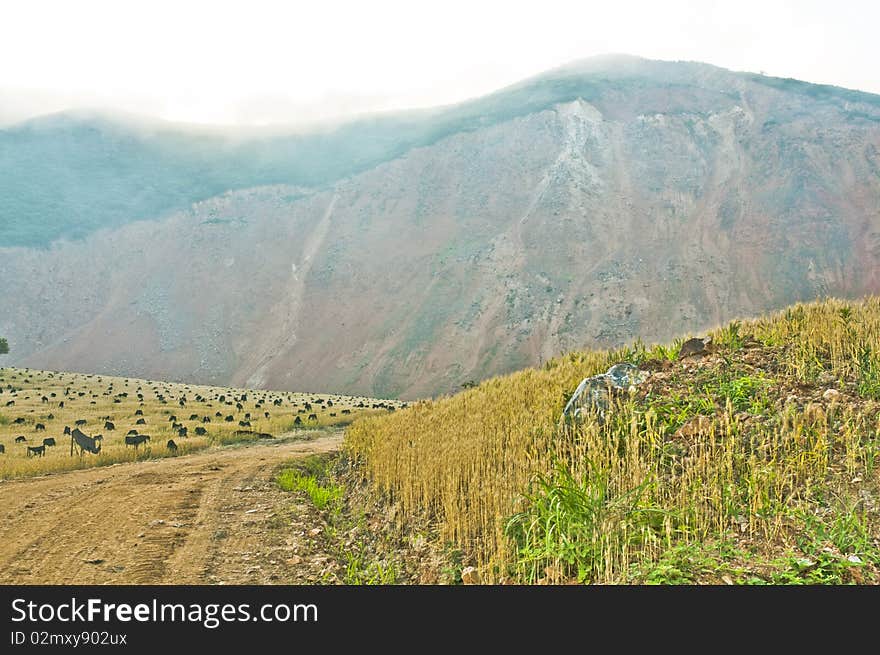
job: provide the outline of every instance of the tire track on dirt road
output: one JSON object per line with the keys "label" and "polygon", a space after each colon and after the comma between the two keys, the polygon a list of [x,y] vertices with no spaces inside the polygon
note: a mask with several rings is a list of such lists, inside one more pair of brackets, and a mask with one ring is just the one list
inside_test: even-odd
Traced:
{"label": "tire track on dirt road", "polygon": [[211,449],[190,455],[114,465],[26,479],[0,482],[0,579],[9,584],[157,584],[298,582],[301,576],[268,552],[277,552],[278,544],[291,537],[273,517],[291,504],[290,497],[272,482],[278,464],[289,459],[337,450],[342,442],[342,431],[322,431],[317,439],[304,441],[285,436],[271,442]]}

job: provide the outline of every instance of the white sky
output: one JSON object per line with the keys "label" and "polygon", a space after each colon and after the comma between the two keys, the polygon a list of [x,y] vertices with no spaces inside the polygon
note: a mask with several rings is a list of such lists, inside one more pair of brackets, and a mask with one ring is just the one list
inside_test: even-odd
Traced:
{"label": "white sky", "polygon": [[773,0],[693,1],[643,1],[479,0],[430,2],[385,0],[294,2],[199,0],[0,0],[0,123],[74,107],[101,107],[189,122],[254,124],[310,121],[352,113],[451,103],[490,91],[576,59],[604,53],[626,53],[650,58],[696,60],[726,67],[843,86],[880,93],[880,2],[851,0],[790,2]]}

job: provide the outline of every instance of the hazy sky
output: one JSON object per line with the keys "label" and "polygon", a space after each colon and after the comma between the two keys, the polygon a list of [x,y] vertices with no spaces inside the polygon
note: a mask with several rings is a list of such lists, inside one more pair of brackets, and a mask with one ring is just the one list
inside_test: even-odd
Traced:
{"label": "hazy sky", "polygon": [[73,107],[105,107],[188,122],[249,124],[309,121],[357,112],[451,103],[487,92],[572,60],[602,53],[625,53],[658,59],[701,61],[729,68],[832,84],[880,93],[880,1],[643,1],[617,0],[601,2],[549,0],[484,2],[479,0],[409,1],[385,0],[295,2],[154,0],[1,0],[0,5],[0,121],[4,122]]}

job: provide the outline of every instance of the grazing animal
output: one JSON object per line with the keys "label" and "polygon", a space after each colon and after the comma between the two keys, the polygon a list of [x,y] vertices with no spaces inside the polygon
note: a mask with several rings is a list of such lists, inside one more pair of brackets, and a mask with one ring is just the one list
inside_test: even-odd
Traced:
{"label": "grazing animal", "polygon": [[5,453],[5,445],[1,444],[0,445],[0,453]]}
{"label": "grazing animal", "polygon": [[227,415],[224,420],[227,422],[231,422],[234,421],[234,416],[230,415]]}
{"label": "grazing animal", "polygon": [[18,417],[20,418],[16,418],[13,422],[15,424],[23,424],[25,423],[25,419],[22,417]]}
{"label": "grazing animal", "polygon": [[244,427],[251,427],[251,425],[250,421],[245,420],[241,420],[240,422],[239,420],[239,426]]}
{"label": "grazing animal", "polygon": [[15,442],[18,443],[22,443],[26,442],[26,438],[24,436],[20,435],[15,438]]}
{"label": "grazing animal", "polygon": [[63,402],[65,401],[60,401],[59,406],[60,408],[64,408],[65,403]]}
{"label": "grazing animal", "polygon": [[56,442],[54,438],[50,437],[48,437],[43,439],[42,445],[45,446],[52,446],[52,447],[56,446]]}
{"label": "grazing animal", "polygon": [[87,422],[88,421],[84,419],[80,419],[74,422],[76,426],[81,426],[86,424]]}
{"label": "grazing animal", "polygon": [[69,426],[66,426],[65,425],[63,434],[65,435],[69,435],[71,434],[71,430]]}
{"label": "grazing animal", "polygon": [[104,427],[106,431],[111,431],[115,430],[115,424],[109,421],[105,421]]}
{"label": "grazing animal", "polygon": [[350,414],[351,412],[351,410],[349,409],[343,409],[341,413],[344,414]]}
{"label": "grazing animal", "polygon": [[187,437],[188,435],[188,428],[186,427],[181,427],[178,429],[178,433],[179,437]]}
{"label": "grazing animal", "polygon": [[301,417],[297,415],[294,421],[294,425],[301,425],[302,423]]}
{"label": "grazing animal", "polygon": [[313,413],[312,413],[308,415],[308,420],[312,420],[317,421],[318,419],[317,414]]}
{"label": "grazing animal", "polygon": [[190,415],[189,420],[198,420],[199,418],[197,414],[191,414],[191,417]]}
{"label": "grazing animal", "polygon": [[48,413],[47,419],[52,420],[54,420],[54,414],[50,413],[49,415]]}
{"label": "grazing animal", "polygon": [[40,423],[36,423],[35,426],[35,431],[43,431],[46,429],[44,424]]}
{"label": "grazing animal", "polygon": [[168,419],[169,422],[176,423],[178,419],[177,419],[176,415],[174,415],[172,414]]}
{"label": "grazing animal", "polygon": [[45,455],[45,445],[41,445],[41,446],[27,447],[27,457],[35,456],[39,456],[41,457]]}
{"label": "grazing animal", "polygon": [[4,405],[7,407],[14,406],[15,402],[14,400],[10,400]]}
{"label": "grazing animal", "polygon": [[211,418],[209,416],[205,416],[202,418],[202,422],[205,423],[209,423],[211,422]]}
{"label": "grazing animal", "polygon": [[269,419],[268,418],[270,417],[270,413],[267,411],[265,411],[264,414],[265,418]]}
{"label": "grazing animal", "polygon": [[125,436],[125,446],[134,446],[136,451],[140,445],[150,441],[150,435],[135,435],[133,436]]}
{"label": "grazing animal", "polygon": [[143,411],[140,409],[139,409],[135,411],[135,416],[143,416]]}
{"label": "grazing animal", "polygon": [[41,402],[43,403],[47,403],[49,402],[48,397],[44,395],[44,396],[41,397]]}
{"label": "grazing animal", "polygon": [[328,415],[331,417],[336,417],[336,413],[334,412],[332,412]]}
{"label": "grazing animal", "polygon": [[129,436],[134,434],[138,434],[138,430],[136,429],[132,429],[128,431],[126,436]]}
{"label": "grazing animal", "polygon": [[146,424],[146,420],[143,418],[141,418],[136,421],[137,426],[138,425],[144,425]]}
{"label": "grazing animal", "polygon": [[78,447],[80,457],[85,451],[95,454],[101,453],[101,443],[97,443],[103,439],[98,437],[92,438],[85,434],[76,427],[71,433],[71,454],[73,456],[74,446]]}
{"label": "grazing animal", "polygon": [[203,436],[201,435],[206,435],[207,433],[206,429],[200,426],[199,426],[195,428],[195,434],[198,435]]}
{"label": "grazing animal", "polygon": [[307,403],[309,402],[305,403],[304,408],[309,411],[313,410],[312,409],[312,407],[311,403]]}
{"label": "grazing animal", "polygon": [[177,452],[178,448],[177,444],[172,440],[174,439],[169,439],[167,442],[166,446],[169,451]]}

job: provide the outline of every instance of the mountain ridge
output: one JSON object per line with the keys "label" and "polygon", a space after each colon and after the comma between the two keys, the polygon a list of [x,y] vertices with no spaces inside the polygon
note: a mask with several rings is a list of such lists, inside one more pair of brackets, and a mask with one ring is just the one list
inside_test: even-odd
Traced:
{"label": "mountain ridge", "polygon": [[[787,90],[710,66],[636,61],[637,78],[545,77],[541,83],[510,87],[426,127],[417,125],[401,136],[384,122],[368,134],[387,137],[363,149],[344,132],[324,154],[330,173],[359,163],[364,169],[317,185],[280,183],[233,188],[145,221],[101,226],[76,240],[62,239],[34,248],[0,248],[0,294],[9,299],[0,332],[9,335],[13,364],[197,381],[415,398],[453,390],[463,383],[548,360],[560,352],[589,346],[610,347],[633,340],[660,341],[826,294],[852,297],[880,291],[880,109],[853,96]],[[334,163],[339,152],[364,156]],[[378,152],[389,158],[366,165]],[[269,165],[257,159],[250,172]]]}

